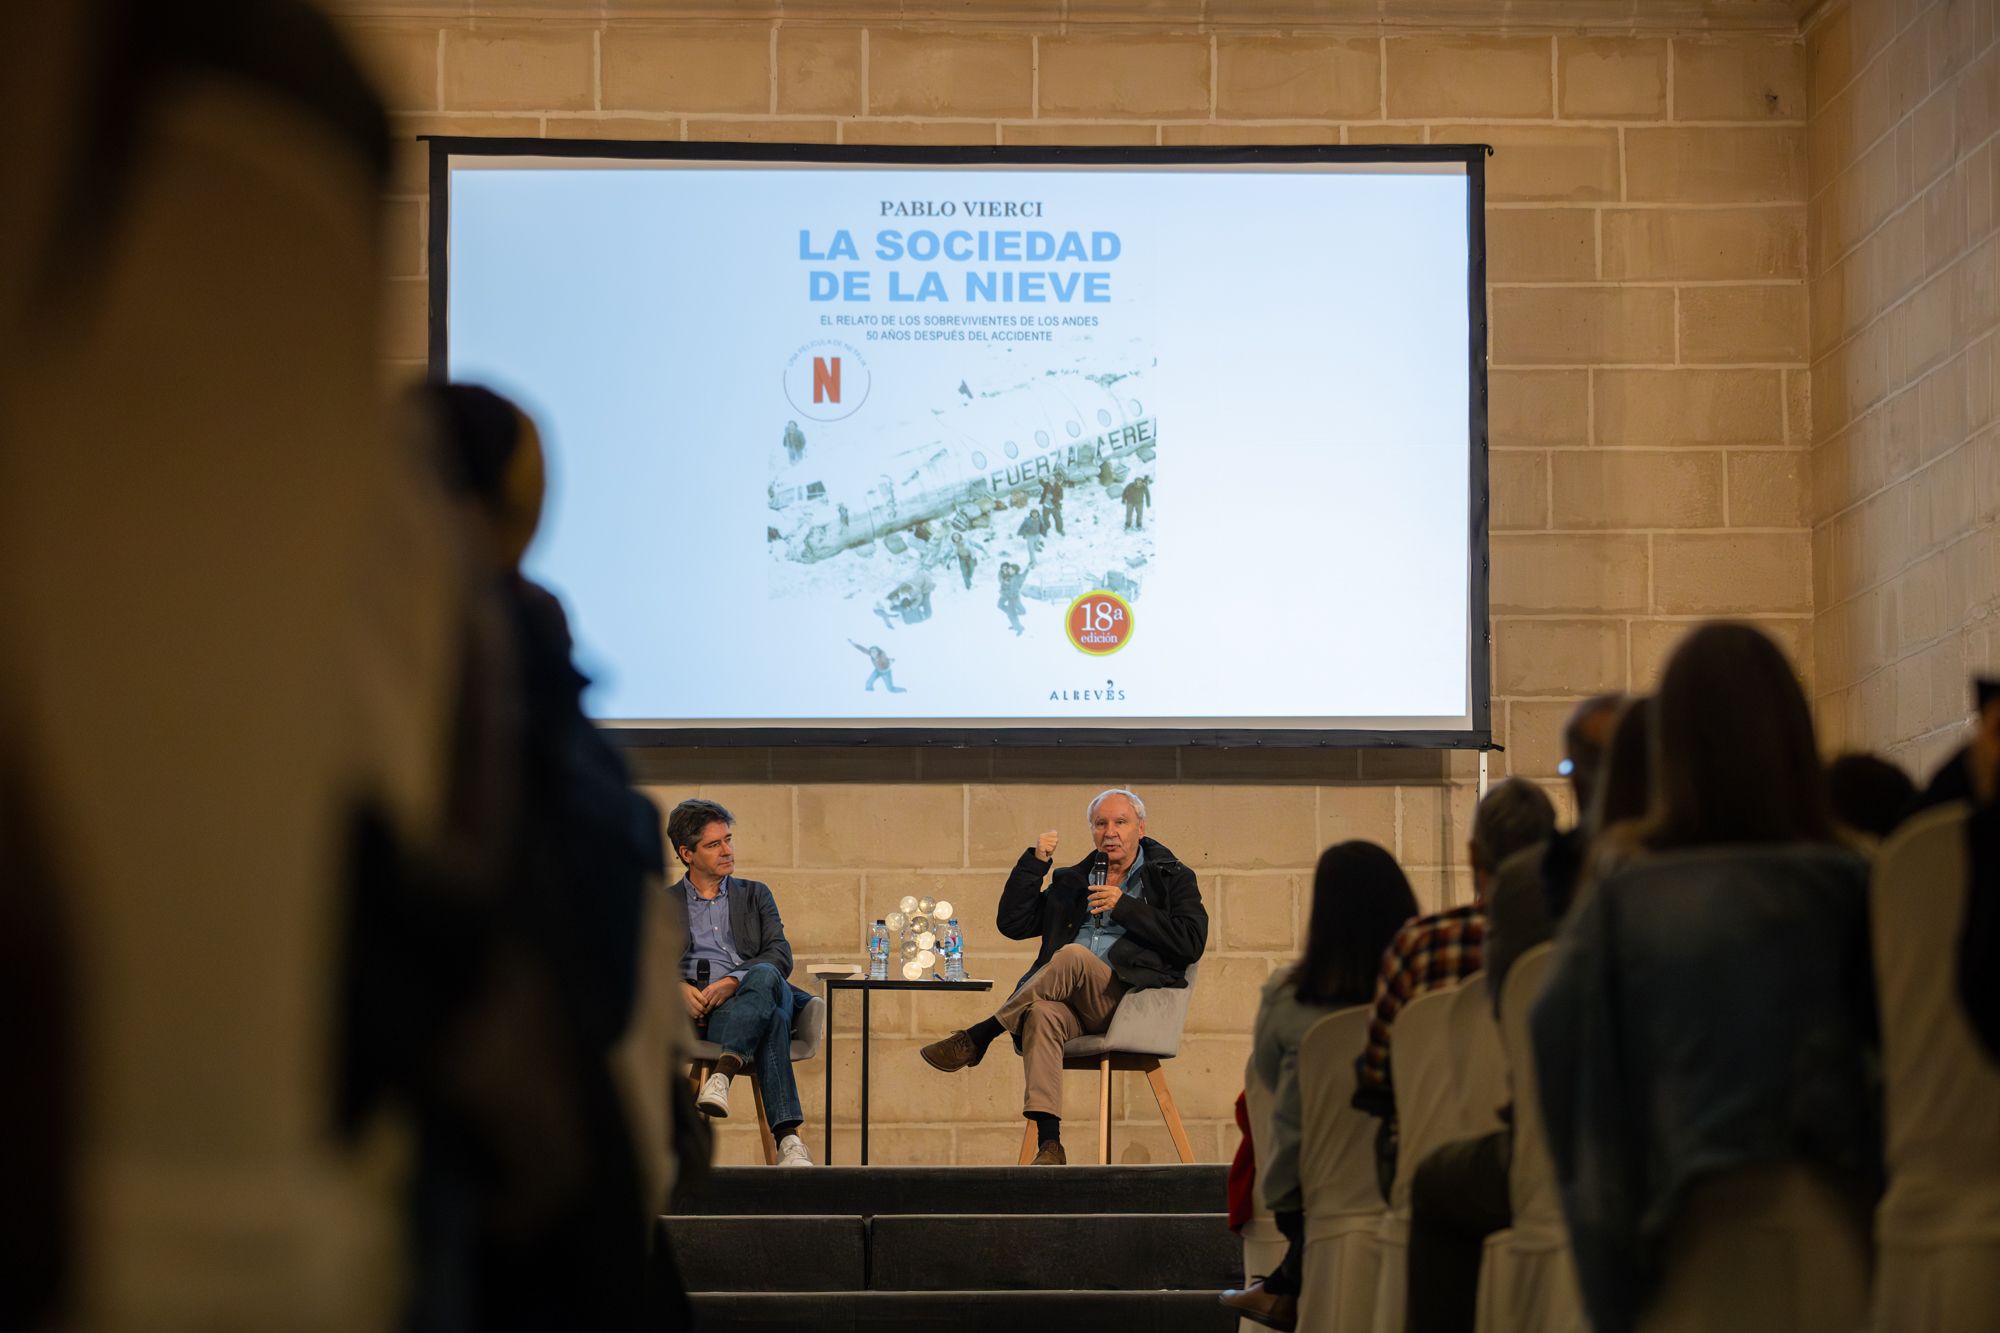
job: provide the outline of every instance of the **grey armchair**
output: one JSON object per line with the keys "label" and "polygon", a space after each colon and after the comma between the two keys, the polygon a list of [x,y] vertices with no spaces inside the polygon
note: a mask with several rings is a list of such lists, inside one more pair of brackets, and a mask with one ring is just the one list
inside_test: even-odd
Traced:
{"label": "grey armchair", "polygon": [[[822,997],[814,996],[802,1006],[793,1017],[790,1059],[794,1065],[809,1060],[820,1054],[826,1027],[826,1004]],[[762,1092],[754,1066],[746,1064],[737,1077],[748,1080],[752,1088],[757,1128],[760,1135],[766,1164],[774,1165],[777,1159],[776,1144],[771,1134]],[[723,1049],[716,1043],[697,1039],[691,1046],[692,1060],[689,1077],[696,1091],[714,1071]]]}
{"label": "grey armchair", "polygon": [[[1105,1034],[1078,1037],[1064,1044],[1065,1070],[1098,1070],[1100,1081],[1098,1105],[1098,1164],[1111,1162],[1111,1075],[1116,1072],[1145,1073],[1181,1163],[1193,1163],[1194,1154],[1160,1063],[1178,1055],[1199,963],[1185,969],[1186,987],[1147,989],[1129,994],[1121,1001]],[[1031,1162],[1037,1149],[1034,1123],[1026,1124],[1020,1163]]]}

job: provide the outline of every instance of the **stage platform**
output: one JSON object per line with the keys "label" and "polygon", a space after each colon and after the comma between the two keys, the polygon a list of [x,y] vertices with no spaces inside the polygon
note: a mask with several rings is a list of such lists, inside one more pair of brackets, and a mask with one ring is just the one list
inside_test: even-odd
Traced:
{"label": "stage platform", "polygon": [[1030,1329],[1037,1333],[1112,1329],[1169,1333],[1233,1329],[1237,1323],[1215,1302],[1215,1292],[1241,1282],[1241,1245],[1225,1226],[1223,1166],[722,1168],[677,1203],[675,1214],[659,1220],[704,1330],[779,1330],[951,1329],[955,1333]]}

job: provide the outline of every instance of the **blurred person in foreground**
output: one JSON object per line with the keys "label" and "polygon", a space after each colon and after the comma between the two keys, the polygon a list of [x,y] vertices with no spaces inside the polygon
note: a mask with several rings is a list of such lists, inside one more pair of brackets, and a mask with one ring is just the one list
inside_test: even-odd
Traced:
{"label": "blurred person in foreground", "polygon": [[1397,1014],[1420,995],[1456,984],[1482,970],[1487,897],[1499,867],[1513,855],[1548,840],[1554,831],[1554,807],[1542,789],[1525,779],[1512,776],[1489,789],[1476,808],[1468,848],[1474,883],[1473,902],[1413,919],[1399,930],[1382,956],[1366,1045],[1356,1060],[1355,1108],[1379,1118],[1376,1171],[1386,1201],[1397,1171],[1398,1133],[1392,1078],[1392,1037]]}
{"label": "blurred person in foreground", "polygon": [[[1507,933],[1522,921],[1547,932],[1551,901],[1567,906],[1577,895],[1588,894],[1606,854],[1589,832],[1645,813],[1649,780],[1649,700],[1640,697],[1608,710],[1615,721],[1606,741],[1582,738],[1595,730],[1605,711],[1600,701],[1586,701],[1572,718],[1567,748],[1586,763],[1571,762],[1569,774],[1583,814],[1577,828],[1507,859],[1489,903],[1485,974],[1497,1016],[1505,976],[1522,951],[1546,938],[1546,933],[1521,946]],[[1515,1145],[1511,1103],[1501,1110],[1502,1128],[1486,1134],[1442,1144],[1417,1165],[1411,1181],[1411,1223],[1407,1267],[1407,1322],[1410,1333],[1471,1330],[1475,1325],[1477,1285],[1486,1237],[1513,1224],[1510,1176]],[[1549,894],[1544,870],[1553,863],[1562,867],[1560,894]],[[1510,915],[1500,911],[1501,887],[1513,889],[1512,902],[1527,907]],[[1555,851],[1558,841],[1574,837],[1581,847]]]}
{"label": "blurred person in foreground", "polygon": [[1830,808],[1839,824],[1865,840],[1864,850],[1871,851],[1891,835],[1912,809],[1918,794],[1916,786],[1904,769],[1872,753],[1845,753],[1828,762],[1825,773]]}
{"label": "blurred person in foreground", "polygon": [[1296,1326],[1304,1241],[1304,1204],[1298,1167],[1303,1118],[1297,1056],[1306,1031],[1321,1019],[1338,1010],[1371,1002],[1383,952],[1401,927],[1418,913],[1415,897],[1402,870],[1387,849],[1358,839],[1329,847],[1317,862],[1305,950],[1297,963],[1274,974],[1264,986],[1253,1031],[1252,1075],[1273,1093],[1270,1142],[1251,1145],[1263,1161],[1264,1199],[1289,1247],[1273,1273],[1242,1290],[1223,1292],[1221,1303],[1266,1326],[1286,1330]]}
{"label": "blurred person in foreground", "polygon": [[1786,1218],[1813,1217],[1814,1234],[1790,1240],[1838,1257],[1816,1298],[1842,1328],[1863,1317],[1869,1208],[1881,1185],[1881,1129],[1875,1008],[1866,921],[1867,864],[1844,844],[1828,806],[1807,703],[1789,663],[1771,640],[1747,624],[1710,623],[1685,638],[1666,667],[1652,717],[1654,785],[1646,817],[1600,836],[1620,836],[1631,853],[1573,906],[1531,1023],[1546,1130],[1587,1313],[1598,1333],[1628,1333],[1660,1299],[1686,1305],[1723,1282],[1698,1244],[1716,1220],[1780,1209]]}

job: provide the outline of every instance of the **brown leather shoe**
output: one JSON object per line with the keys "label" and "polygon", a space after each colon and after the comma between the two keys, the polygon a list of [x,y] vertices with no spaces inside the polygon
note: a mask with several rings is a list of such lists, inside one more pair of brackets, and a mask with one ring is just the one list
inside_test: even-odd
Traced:
{"label": "brown leather shoe", "polygon": [[1277,1295],[1265,1291],[1263,1279],[1258,1279],[1242,1290],[1227,1290],[1220,1297],[1220,1303],[1255,1323],[1289,1333],[1297,1326],[1297,1295]]}
{"label": "brown leather shoe", "polygon": [[1031,1162],[1030,1166],[1059,1166],[1066,1165],[1066,1154],[1060,1142],[1047,1142],[1041,1144],[1037,1153]]}
{"label": "brown leather shoe", "polygon": [[966,1031],[959,1030],[922,1048],[920,1052],[923,1059],[934,1068],[942,1072],[954,1072],[978,1064],[985,1054]]}

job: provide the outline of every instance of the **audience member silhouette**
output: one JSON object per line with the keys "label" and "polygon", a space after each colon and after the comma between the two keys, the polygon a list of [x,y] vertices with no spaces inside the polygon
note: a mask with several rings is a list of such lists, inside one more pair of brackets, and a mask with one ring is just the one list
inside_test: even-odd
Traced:
{"label": "audience member silhouette", "polygon": [[1848,829],[1878,842],[1888,838],[1911,810],[1918,793],[1914,782],[1900,767],[1874,754],[1850,753],[1839,756],[1827,765],[1825,774],[1829,803],[1837,822]]}
{"label": "audience member silhouette", "polygon": [[1649,813],[1627,831],[1633,858],[1580,897],[1563,929],[1550,978],[1530,1016],[1546,1127],[1586,1308],[1598,1333],[1630,1331],[1661,1282],[1677,1220],[1738,1168],[1798,1163],[1854,1205],[1827,1223],[1866,1244],[1865,1206],[1880,1185],[1881,1137],[1874,1006],[1866,923],[1866,863],[1842,843],[1826,799],[1808,706],[1789,663],[1770,639],[1747,625],[1717,622],[1692,632],[1668,662],[1652,716],[1655,783]]}
{"label": "audience member silhouette", "polygon": [[1392,855],[1376,844],[1356,840],[1329,847],[1317,862],[1305,950],[1295,966],[1277,972],[1264,986],[1253,1034],[1253,1075],[1274,1093],[1270,1142],[1252,1145],[1262,1164],[1264,1201],[1289,1245],[1282,1261],[1269,1277],[1241,1292],[1224,1293],[1224,1304],[1250,1312],[1272,1327],[1289,1328],[1295,1324],[1304,1240],[1304,1217],[1298,1158],[1302,1122],[1297,1053],[1307,1029],[1333,1011],[1372,1001],[1384,949],[1418,908],[1408,880]]}

